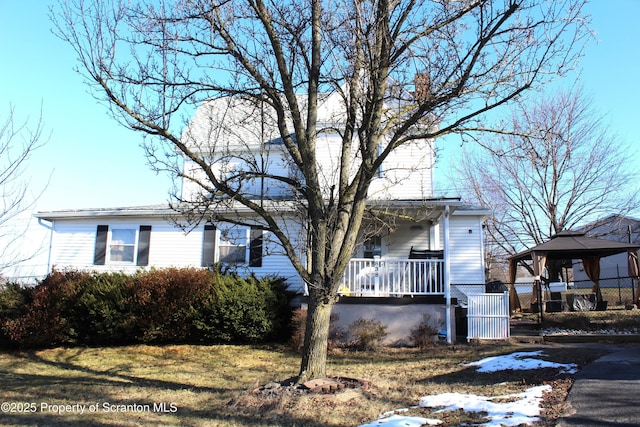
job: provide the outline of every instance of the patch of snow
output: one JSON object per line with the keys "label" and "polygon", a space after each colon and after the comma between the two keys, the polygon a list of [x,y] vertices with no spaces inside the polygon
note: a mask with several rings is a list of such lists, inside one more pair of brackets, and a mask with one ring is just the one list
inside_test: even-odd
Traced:
{"label": "patch of snow", "polygon": [[539,350],[530,352],[516,352],[508,355],[488,357],[481,360],[463,365],[464,366],[478,366],[477,372],[493,372],[510,369],[517,370],[527,370],[547,368],[555,368],[560,369],[560,373],[566,373],[573,374],[577,372],[577,364],[562,364],[543,360],[532,357],[535,356],[542,356],[543,352]]}
{"label": "patch of snow", "polygon": [[[469,412],[486,412],[488,421],[480,425],[488,427],[530,425],[534,422],[539,421],[540,407],[543,394],[552,390],[552,386],[544,385],[526,389],[524,392],[494,397],[480,396],[468,394],[448,393],[432,396],[425,396],[420,399],[420,407],[440,408],[438,412],[448,411],[460,409]],[[493,372],[510,369],[517,370],[525,370],[552,367],[571,374],[577,372],[577,366],[573,364],[562,364],[533,358],[533,356],[543,356],[543,351],[534,351],[530,352],[517,352],[506,355],[489,357],[463,366],[478,366],[478,372]],[[375,421],[359,427],[411,427],[425,425],[439,425],[441,420],[397,415],[397,412],[407,412],[406,408],[393,411],[388,411]]]}
{"label": "patch of snow", "polygon": [[409,410],[409,408],[399,408],[401,409],[391,410],[393,411],[388,411],[382,414],[379,418],[386,418],[392,415],[397,414],[403,412],[408,412]]}
{"label": "patch of snow", "polygon": [[376,427],[380,426],[389,427],[419,427],[425,425],[437,425],[442,423],[442,420],[424,418],[422,417],[410,417],[397,415],[393,415],[388,417],[379,419],[370,423],[359,426],[362,427]]}
{"label": "patch of snow", "polygon": [[[521,393],[492,397],[455,393],[446,393],[434,396],[422,397],[420,403],[421,407],[442,408],[437,412],[461,410],[468,412],[486,412],[489,421],[481,425],[489,427],[509,426],[528,425],[539,420],[540,408],[543,393],[551,391],[551,386],[545,385],[530,388]],[[494,402],[494,400],[511,400],[507,402]]]}

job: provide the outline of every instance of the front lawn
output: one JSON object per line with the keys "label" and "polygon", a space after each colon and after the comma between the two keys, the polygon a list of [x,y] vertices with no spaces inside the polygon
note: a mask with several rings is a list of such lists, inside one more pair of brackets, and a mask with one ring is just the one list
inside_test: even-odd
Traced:
{"label": "front lawn", "polygon": [[[528,371],[501,371],[488,374],[476,372],[475,368],[462,365],[488,356],[522,350],[509,345],[463,345],[452,347],[440,346],[430,350],[390,349],[374,352],[344,352],[330,356],[329,375],[365,380],[370,386],[362,388],[349,388],[333,394],[287,393],[270,396],[249,393],[263,384],[286,379],[298,373],[299,356],[280,347],[256,346],[148,346],[144,345],[107,348],[58,348],[38,351],[0,352],[0,379],[1,425],[19,425],[216,426],[356,426],[376,420],[382,413],[416,405],[422,396],[451,392],[497,395],[519,392],[533,385],[552,384],[555,391],[546,397],[542,416],[547,419],[538,425],[554,425],[553,420],[565,409],[563,401],[571,381],[570,377],[548,368]],[[580,366],[598,356],[598,351],[558,347],[544,347],[545,359],[561,363],[575,363]],[[442,426],[452,426],[469,421],[478,422],[483,416],[460,411],[440,413],[424,408],[410,408],[408,414],[444,420]]]}

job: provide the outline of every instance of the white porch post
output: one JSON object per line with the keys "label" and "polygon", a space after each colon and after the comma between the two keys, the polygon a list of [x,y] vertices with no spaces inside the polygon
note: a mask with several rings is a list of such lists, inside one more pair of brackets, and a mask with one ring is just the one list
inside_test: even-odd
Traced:
{"label": "white porch post", "polygon": [[451,306],[450,283],[450,226],[449,222],[450,212],[450,206],[446,204],[444,214],[444,228],[443,232],[444,236],[444,245],[443,249],[444,269],[443,280],[444,278],[445,296],[446,308],[445,313],[446,321],[447,343],[452,345],[453,341],[451,318]]}
{"label": "white porch post", "polygon": [[440,228],[438,222],[432,221],[429,228],[429,250],[439,250],[441,247]]}
{"label": "white porch post", "polygon": [[374,293],[376,296],[380,294],[380,284],[379,273],[380,261],[380,257],[381,256],[378,255],[374,256]]}

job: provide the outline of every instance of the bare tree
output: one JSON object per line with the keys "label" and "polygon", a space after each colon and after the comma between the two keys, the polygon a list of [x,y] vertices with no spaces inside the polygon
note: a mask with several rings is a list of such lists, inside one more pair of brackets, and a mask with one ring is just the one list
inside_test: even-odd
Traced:
{"label": "bare tree", "polygon": [[[487,222],[487,233],[494,251],[502,254],[503,258],[543,242],[562,230],[568,230],[592,220],[616,213],[623,215],[638,206],[638,193],[627,155],[629,147],[614,135],[594,108],[593,103],[580,88],[573,88],[530,103],[522,102],[514,109],[511,122],[505,129],[511,129],[513,134],[500,135],[484,140],[483,145],[472,154],[464,154],[458,171],[471,199],[493,209],[494,215]],[[549,279],[556,280],[557,267]]]}
{"label": "bare tree", "polygon": [[[191,223],[212,218],[236,221],[244,211],[253,212],[255,221],[275,238],[309,288],[309,310],[299,381],[325,376],[329,319],[341,277],[354,250],[365,214],[371,182],[379,169],[400,147],[416,145],[448,133],[477,131],[482,114],[510,102],[525,91],[573,68],[588,32],[581,11],[583,0],[425,1],[401,0],[356,1],[334,0],[271,0],[221,1],[209,0],[132,2],[68,0],[53,15],[59,35],[78,53],[79,69],[93,85],[99,98],[107,101],[115,117],[126,126],[152,136],[145,145],[156,168],[172,170],[203,189],[188,200],[191,209],[177,204]],[[226,137],[238,142],[250,132],[260,138],[259,126],[237,138],[226,124],[230,121],[251,128],[249,117],[232,117],[238,103],[253,106],[253,121],[274,125],[286,166],[281,173],[264,172],[264,152],[237,142],[231,151],[209,145]],[[256,198],[252,183],[264,178],[286,189],[292,200],[286,209],[303,217],[307,250],[302,252],[289,231],[301,228],[286,222],[286,215],[274,215],[274,202]],[[210,129],[200,132],[207,140],[196,140],[193,133],[180,134],[197,106],[212,99]],[[333,170],[319,161],[319,151],[326,149],[318,135],[328,131],[340,137]],[[319,109],[329,96],[337,96],[330,130],[319,118]],[[177,150],[191,172],[184,173],[167,159]]]}
{"label": "bare tree", "polygon": [[0,207],[0,276],[5,275],[7,270],[33,258],[36,254],[24,250],[20,237],[24,235],[28,227],[27,223],[20,221],[20,217],[28,214],[40,193],[34,194],[30,192],[30,183],[26,176],[28,160],[34,151],[43,144],[42,137],[43,127],[42,114],[34,126],[29,126],[29,120],[17,121],[14,111],[14,107],[10,107],[6,116],[0,122],[0,191],[2,203]]}

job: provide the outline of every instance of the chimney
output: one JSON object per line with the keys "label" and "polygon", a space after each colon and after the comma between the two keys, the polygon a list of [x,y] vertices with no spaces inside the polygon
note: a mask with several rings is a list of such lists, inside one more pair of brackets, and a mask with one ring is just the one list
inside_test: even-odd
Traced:
{"label": "chimney", "polygon": [[414,80],[415,89],[414,96],[418,102],[424,102],[428,100],[431,96],[430,83],[430,78],[428,73],[423,72],[421,73],[416,73]]}

